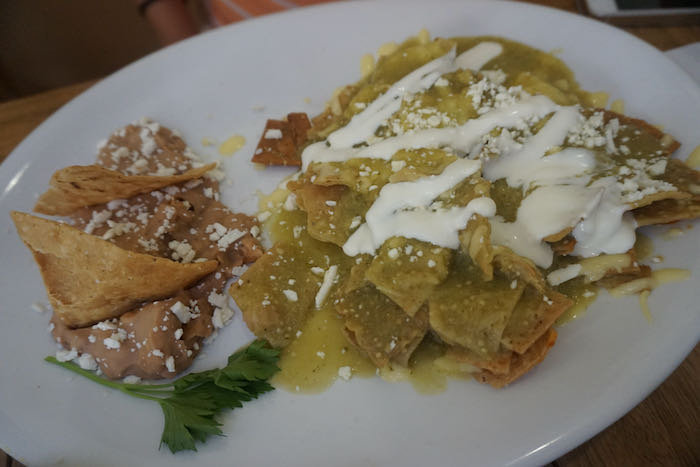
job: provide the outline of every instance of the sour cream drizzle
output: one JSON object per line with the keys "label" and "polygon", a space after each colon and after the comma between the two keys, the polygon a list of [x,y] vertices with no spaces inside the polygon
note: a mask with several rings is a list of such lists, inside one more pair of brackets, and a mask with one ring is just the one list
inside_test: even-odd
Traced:
{"label": "sour cream drizzle", "polygon": [[484,177],[490,180],[505,179],[510,187],[520,187],[525,191],[535,188],[522,201],[517,213],[517,218],[513,225],[500,225],[492,229],[492,242],[510,247],[515,252],[532,260],[541,267],[548,268],[553,262],[553,251],[542,239],[573,228],[573,235],[577,242],[573,254],[586,257],[594,256],[604,253],[623,253],[634,246],[636,224],[630,214],[623,215],[629,208],[622,200],[615,178],[595,181],[589,185],[591,172],[595,165],[594,155],[584,148],[569,148],[544,156],[548,150],[563,143],[569,131],[581,117],[576,107],[557,107],[556,111],[542,129],[525,144],[517,146],[485,164]]}
{"label": "sour cream drizzle", "polygon": [[464,228],[472,215],[477,214],[487,217],[494,216],[496,207],[490,198],[482,197],[471,200],[466,206],[434,211],[427,209],[431,202],[442,193],[454,187],[467,177],[477,172],[481,167],[481,161],[463,159],[458,159],[446,167],[441,174],[426,177],[413,181],[386,184],[382,189],[379,196],[365,215],[366,223],[361,225],[345,243],[342,250],[351,257],[362,253],[373,254],[389,237],[396,236],[413,238],[449,248],[457,248],[459,244],[458,232]]}
{"label": "sour cream drizzle", "polygon": [[429,88],[443,74],[459,68],[479,69],[503,51],[499,43],[485,42],[456,57],[454,50],[408,74],[351,120],[347,126],[331,134],[325,142],[314,143],[301,154],[304,171],[312,162],[341,162],[356,158],[376,158],[388,160],[399,150],[448,146],[459,153],[475,158],[481,152],[481,139],[496,128],[522,128],[551,114],[545,126],[523,143],[516,142],[509,134],[502,135],[505,143],[499,156],[486,162],[483,168],[485,178],[492,180],[505,179],[509,186],[523,189],[527,194],[518,210],[516,222],[510,223],[495,215],[495,203],[488,197],[473,199],[467,206],[438,210],[427,209],[434,199],[480,169],[480,160],[460,159],[452,163],[440,174],[413,181],[385,185],[366,215],[366,222],[355,231],[343,246],[344,252],[351,256],[364,253],[374,253],[389,237],[398,236],[418,239],[448,248],[458,248],[458,233],[475,213],[491,218],[492,243],[507,246],[545,268],[552,264],[553,252],[543,238],[571,230],[577,242],[574,253],[583,257],[625,252],[633,246],[636,224],[621,196],[621,191],[614,176],[590,182],[596,163],[593,153],[582,148],[555,149],[564,143],[569,132],[582,118],[578,107],[561,107],[545,96],[529,96],[508,106],[492,110],[458,127],[422,130],[389,138],[363,147],[352,147],[372,137],[377,128],[400,108],[403,96]]}
{"label": "sour cream drizzle", "polygon": [[411,149],[449,146],[460,152],[467,153],[477,144],[483,135],[498,127],[512,128],[521,125],[523,121],[535,118],[539,119],[556,110],[557,106],[551,100],[544,96],[534,96],[518,102],[507,108],[499,109],[491,111],[458,127],[429,129],[387,138],[371,145],[360,148],[342,148],[338,149],[330,147],[323,142],[315,143],[307,147],[302,154],[302,166],[304,170],[313,162],[342,162],[355,158],[372,158],[389,160],[399,149]]}
{"label": "sour cream drizzle", "polygon": [[478,45],[456,57],[456,51],[454,47],[446,54],[429,62],[408,74],[392,85],[388,91],[373,101],[361,112],[355,115],[347,125],[329,135],[327,141],[332,148],[347,148],[367,140],[387,118],[399,110],[404,96],[430,88],[442,75],[460,69],[470,69],[477,71],[492,59],[502,53],[502,45],[492,42],[486,42]]}

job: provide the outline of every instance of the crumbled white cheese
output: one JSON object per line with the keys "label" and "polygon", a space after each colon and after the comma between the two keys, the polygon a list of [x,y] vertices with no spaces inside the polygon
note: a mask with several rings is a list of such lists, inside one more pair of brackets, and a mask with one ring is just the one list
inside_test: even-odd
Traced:
{"label": "crumbled white cheese", "polygon": [[123,208],[128,207],[128,201],[124,199],[117,199],[109,201],[106,205],[107,209],[111,211],[114,211],[120,208]]}
{"label": "crumbled white cheese", "polygon": [[171,257],[173,260],[182,262],[183,263],[190,263],[195,258],[196,252],[192,248],[190,244],[185,240],[181,241],[173,240],[168,243],[168,247],[173,250]]}
{"label": "crumbled white cheese", "polygon": [[503,84],[507,77],[503,70],[498,69],[494,70],[482,70],[481,73],[484,76],[489,79],[489,80],[498,84]]}
{"label": "crumbled white cheese", "polygon": [[170,307],[170,311],[178,318],[181,323],[186,324],[192,319],[193,315],[190,308],[179,301]]}
{"label": "crumbled white cheese", "polygon": [[338,265],[332,265],[325,271],[323,279],[322,284],[315,298],[315,305],[317,309],[321,307],[325,300],[337,276]]}
{"label": "crumbled white cheese", "polygon": [[406,161],[404,160],[392,160],[391,162],[391,166],[392,172],[397,172],[403,169],[406,165]]}
{"label": "crumbled white cheese", "polygon": [[121,345],[120,341],[117,339],[115,339],[115,334],[112,334],[112,336],[104,339],[103,342],[104,346],[109,349],[119,349]]}
{"label": "crumbled white cheese", "polygon": [[[495,109],[499,109],[507,107],[529,96],[527,92],[523,90],[521,86],[514,86],[507,88],[498,82],[490,79],[491,76],[484,75],[484,78],[471,85],[468,89],[466,95],[472,98],[472,103],[478,114],[482,115]],[[499,78],[501,76],[495,75]]]}
{"label": "crumbled white cheese", "polygon": [[101,211],[93,211],[91,219],[85,227],[84,230],[85,233],[92,234],[95,229],[103,226],[106,221],[112,216],[112,211],[108,210],[103,210]]}
{"label": "crumbled white cheese", "polygon": [[215,308],[212,317],[212,324],[216,329],[225,327],[232,318],[234,314],[233,310],[228,307],[228,299],[226,295],[218,293],[215,291],[211,291],[208,297],[208,302]]}
{"label": "crumbled white cheese", "polygon": [[76,349],[72,348],[71,350],[67,350],[63,349],[57,351],[55,356],[58,361],[61,362],[65,362],[70,361],[78,357],[78,353]]}
{"label": "crumbled white cheese", "polygon": [[98,329],[104,331],[110,330],[114,330],[118,327],[114,323],[108,320],[107,320],[100,322],[92,326],[93,329]]}
{"label": "crumbled white cheese", "polygon": [[146,251],[154,251],[158,250],[158,245],[155,239],[151,239],[147,240],[140,238],[138,238],[137,241],[141,247],[142,246]]}
{"label": "crumbled white cheese", "polygon": [[107,222],[109,229],[102,235],[102,239],[107,240],[120,236],[135,229],[136,225],[132,222],[115,222],[111,220],[107,220]]}
{"label": "crumbled white cheese", "polygon": [[352,376],[352,368],[349,366],[343,366],[338,369],[338,376],[344,380],[344,381],[348,381]]}
{"label": "crumbled white cheese", "polygon": [[280,129],[268,129],[265,134],[264,137],[266,139],[280,139],[283,137],[282,133]]}
{"label": "crumbled white cheese", "polygon": [[296,209],[297,207],[296,199],[296,195],[292,193],[290,193],[287,197],[284,203],[283,208],[288,211],[292,211]]}
{"label": "crumbled white cheese", "polygon": [[226,234],[221,237],[217,242],[218,247],[220,251],[226,251],[230,245],[234,243],[245,235],[245,232],[241,231],[237,229],[231,229],[226,232]]}
{"label": "crumbled white cheese", "polygon": [[174,357],[172,356],[168,356],[165,360],[165,365],[168,371],[169,372],[174,373],[175,371],[175,364]]}
{"label": "crumbled white cheese", "polygon": [[292,290],[288,289],[284,289],[286,290],[283,290],[283,293],[288,300],[292,302],[297,302],[298,300],[298,296],[296,292]]}
{"label": "crumbled white cheese", "polygon": [[139,158],[134,161],[130,166],[126,168],[126,172],[132,174],[137,174],[141,173],[145,170],[148,165],[148,161],[143,158]]}
{"label": "crumbled white cheese", "polygon": [[90,354],[86,353],[82,353],[78,358],[73,360],[83,369],[90,371],[95,371],[98,367],[97,363],[94,357]]}
{"label": "crumbled white cheese", "polygon": [[213,241],[218,241],[221,237],[225,235],[228,228],[217,222],[209,225],[205,228],[205,232],[210,234],[209,239]]}
{"label": "crumbled white cheese", "polygon": [[581,146],[591,149],[595,147],[600,147],[606,144],[606,138],[604,132],[604,125],[603,112],[595,112],[587,118],[581,116],[578,124],[568,132],[568,141],[570,145]]}

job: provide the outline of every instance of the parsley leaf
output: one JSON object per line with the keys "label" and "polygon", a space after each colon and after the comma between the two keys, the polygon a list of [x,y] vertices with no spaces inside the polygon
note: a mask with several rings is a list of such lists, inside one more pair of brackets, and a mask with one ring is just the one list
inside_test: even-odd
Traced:
{"label": "parsley leaf", "polygon": [[279,351],[270,347],[264,340],[256,340],[245,348],[236,352],[230,356],[226,367],[195,373],[191,373],[169,383],[161,384],[133,384],[121,383],[103,378],[90,371],[84,370],[72,362],[60,362],[54,357],[46,357],[46,361],[63,367],[105,386],[113,388],[132,396],[157,402],[163,411],[164,423],[161,445],[165,444],[173,453],[185,450],[196,450],[196,442],[204,443],[209,436],[222,435],[221,424],[216,417],[225,409],[241,408],[242,404],[274,389],[267,381],[278,369]]}

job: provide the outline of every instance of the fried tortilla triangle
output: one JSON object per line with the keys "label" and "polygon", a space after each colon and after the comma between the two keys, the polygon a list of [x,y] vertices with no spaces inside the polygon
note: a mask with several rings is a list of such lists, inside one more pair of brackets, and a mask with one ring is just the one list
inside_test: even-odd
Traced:
{"label": "fried tortilla triangle", "polygon": [[191,180],[200,177],[210,170],[216,167],[214,163],[190,170],[178,175],[165,176],[135,175],[131,176],[96,165],[80,166],[70,166],[56,171],[52,176],[50,182],[50,188],[40,196],[34,208],[35,212],[50,215],[67,215],[82,207],[105,203],[117,199],[126,199],[138,194],[145,193],[167,186]]}
{"label": "fried tortilla triangle", "polygon": [[196,283],[199,279],[215,270],[217,266],[217,261],[209,261],[185,264],[154,256],[127,251],[107,241],[85,233],[69,225],[14,211],[11,215],[21,238],[32,252],[41,272],[55,314],[69,327],[82,327],[119,316],[142,302],[168,297]]}

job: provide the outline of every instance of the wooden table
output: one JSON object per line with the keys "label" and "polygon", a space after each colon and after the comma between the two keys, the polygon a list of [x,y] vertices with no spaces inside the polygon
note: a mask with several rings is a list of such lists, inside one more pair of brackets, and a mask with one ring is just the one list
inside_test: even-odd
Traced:
{"label": "wooden table", "polygon": [[[700,399],[697,394],[700,389],[700,344],[692,352],[675,372],[643,402],[611,426],[587,442],[550,464],[554,466],[673,465],[700,466]],[[61,88],[27,98],[11,101],[0,105],[0,163],[24,137],[57,109],[95,83],[89,82]],[[700,41],[700,25],[667,27],[625,27],[624,29],[662,50]],[[576,12],[575,0],[533,0],[529,3],[538,3]],[[17,467],[22,465],[0,450],[0,467]]]}

